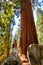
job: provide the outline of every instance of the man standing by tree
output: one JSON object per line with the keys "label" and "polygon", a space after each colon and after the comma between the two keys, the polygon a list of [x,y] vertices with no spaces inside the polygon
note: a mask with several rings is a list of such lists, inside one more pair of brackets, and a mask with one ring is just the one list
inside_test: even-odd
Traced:
{"label": "man standing by tree", "polygon": [[17,47],[17,40],[15,40],[13,44],[14,51],[14,55],[16,58],[18,54]]}

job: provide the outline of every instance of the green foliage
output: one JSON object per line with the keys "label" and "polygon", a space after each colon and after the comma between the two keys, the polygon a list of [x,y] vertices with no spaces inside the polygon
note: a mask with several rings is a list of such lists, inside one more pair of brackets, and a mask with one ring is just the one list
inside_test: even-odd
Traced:
{"label": "green foliage", "polygon": [[38,39],[40,44],[43,44],[43,15],[40,10],[39,8],[37,11],[38,20],[37,21],[37,26],[36,24],[37,29]]}
{"label": "green foliage", "polygon": [[11,4],[13,3],[10,4],[10,1],[9,3],[5,1],[6,2],[1,3],[2,11],[0,14],[0,24],[1,22],[0,26],[4,25],[5,28],[11,21],[11,19],[13,15],[14,11],[13,7],[15,6]]}
{"label": "green foliage", "polygon": [[15,9],[13,8],[20,7],[20,1],[18,0],[9,0],[8,2],[5,0],[4,2],[0,1],[0,5],[2,10],[2,12],[0,12],[0,25],[1,27],[5,27],[5,29],[7,25],[11,23],[12,15],[13,17]]}
{"label": "green foliage", "polygon": [[[8,27],[8,25],[11,23],[11,20],[14,12],[14,9],[13,8],[14,8],[14,6],[16,6],[15,3],[13,4],[12,0],[11,2],[4,1],[4,2],[0,1],[0,4],[2,9],[2,12],[0,12],[0,26],[2,30],[0,30],[1,33],[1,35],[0,35],[0,59],[2,55],[6,54],[7,53],[7,46],[6,46],[7,41],[9,45],[9,42],[8,41],[9,41],[9,33],[10,33],[10,31],[9,32],[6,31],[9,29],[7,27]],[[7,33],[8,33],[8,34]],[[7,34],[7,35],[6,35]],[[5,42],[6,41],[6,42]]]}
{"label": "green foliage", "polygon": [[17,7],[21,7],[20,4],[20,0],[10,0],[8,1],[4,0],[4,2],[1,1],[3,0],[0,0],[0,6],[1,10],[0,15],[0,28],[1,26],[0,33],[1,31],[0,40],[0,57],[5,53],[9,52],[9,47],[10,43],[9,45],[10,35],[10,25],[12,18],[13,14],[14,16],[14,12],[16,8]]}

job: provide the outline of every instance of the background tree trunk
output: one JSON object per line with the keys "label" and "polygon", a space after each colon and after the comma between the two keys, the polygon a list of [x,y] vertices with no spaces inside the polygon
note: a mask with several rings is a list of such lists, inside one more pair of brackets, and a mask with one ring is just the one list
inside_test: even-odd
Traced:
{"label": "background tree trunk", "polygon": [[29,0],[22,0],[21,3],[22,8],[21,9],[21,34],[20,45],[22,53],[26,56],[27,56],[27,47],[31,44],[38,44],[37,36],[36,32],[36,28],[35,27],[33,15],[32,10],[31,1]]}

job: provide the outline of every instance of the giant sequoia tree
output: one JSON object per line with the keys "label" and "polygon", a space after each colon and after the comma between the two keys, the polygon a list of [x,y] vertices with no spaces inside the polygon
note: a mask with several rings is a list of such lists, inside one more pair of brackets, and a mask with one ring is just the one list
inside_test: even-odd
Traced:
{"label": "giant sequoia tree", "polygon": [[27,47],[31,44],[38,44],[37,36],[35,26],[33,16],[31,3],[31,0],[21,0],[21,8],[22,6],[21,11],[21,39],[20,37],[21,41],[20,43],[21,49],[23,54],[26,55],[27,51]]}

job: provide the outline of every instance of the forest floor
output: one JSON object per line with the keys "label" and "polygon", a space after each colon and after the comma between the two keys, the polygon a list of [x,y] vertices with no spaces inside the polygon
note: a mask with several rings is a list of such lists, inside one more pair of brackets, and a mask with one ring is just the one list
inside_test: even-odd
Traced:
{"label": "forest floor", "polygon": [[[18,65],[31,65],[29,61],[28,62],[27,58],[24,57],[26,56],[22,54],[18,54],[18,61],[20,64]],[[8,56],[9,60],[11,60],[12,63],[12,61],[11,57],[14,58],[14,57],[12,54],[9,58]],[[3,64],[1,61],[0,65],[4,65],[5,62],[3,60]],[[8,62],[7,58],[5,61],[7,61]]]}

